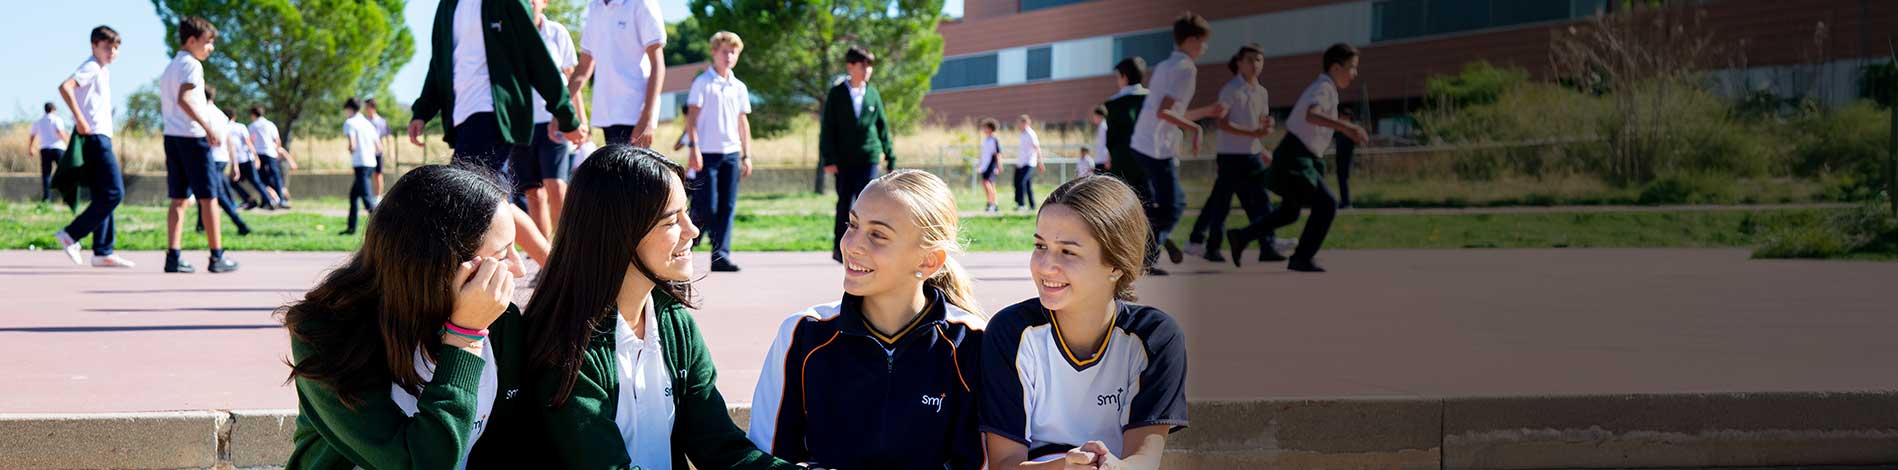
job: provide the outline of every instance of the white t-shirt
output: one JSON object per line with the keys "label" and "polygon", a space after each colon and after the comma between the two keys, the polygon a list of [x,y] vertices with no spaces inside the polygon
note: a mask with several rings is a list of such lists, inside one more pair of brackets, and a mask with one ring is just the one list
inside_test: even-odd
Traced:
{"label": "white t-shirt", "polygon": [[222,110],[211,106],[206,106],[207,113],[205,117],[212,127],[209,131],[220,137],[219,145],[212,146],[211,154],[215,163],[231,163],[231,151],[240,148],[235,146],[242,143],[234,143],[228,137],[232,123]]}
{"label": "white t-shirt", "polygon": [[848,91],[852,102],[854,115],[861,118],[863,102],[867,92],[867,81],[863,87],[856,87],[845,85]]}
{"label": "white t-shirt", "polygon": [[356,150],[351,153],[353,167],[371,167],[375,166],[376,147],[378,139],[374,125],[360,114],[347,118],[343,126],[344,137],[355,143]]}
{"label": "white t-shirt", "polygon": [[743,151],[739,123],[740,115],[751,113],[751,102],[748,87],[733,75],[729,77],[719,75],[715,70],[709,69],[694,79],[686,103],[699,108],[696,124],[698,149],[703,153],[728,154]]}
{"label": "white t-shirt", "polygon": [[280,141],[280,136],[277,128],[274,123],[263,117],[259,117],[249,125],[256,153],[262,156],[276,158],[276,150]]}
{"label": "white t-shirt", "polygon": [[1078,177],[1085,177],[1093,175],[1096,160],[1093,153],[1081,155],[1077,164],[1077,173]]}
{"label": "white t-shirt", "polygon": [[64,150],[67,145],[66,139],[61,138],[60,133],[70,133],[64,120],[54,113],[47,113],[32,125],[31,132],[39,140],[38,149],[47,149]]}
{"label": "white t-shirt", "polygon": [[493,111],[494,107],[491,84],[484,42],[484,27],[481,13],[483,0],[459,0],[454,11],[452,31],[453,83],[455,98],[453,105],[453,123],[458,125],[474,114]]}
{"label": "white t-shirt", "polygon": [[380,114],[368,118],[376,130],[378,138],[385,138],[390,136],[390,133],[387,121]]}
{"label": "white t-shirt", "polygon": [[96,58],[88,57],[70,77],[76,82],[75,97],[79,119],[84,119],[93,135],[112,137],[114,121],[113,122],[109,70],[98,62]]}
{"label": "white t-shirt", "polygon": [[1037,165],[1040,155],[1038,134],[1031,128],[1024,128],[1020,134],[1017,163],[1018,166],[1032,167]]}
{"label": "white t-shirt", "polygon": [[[644,106],[646,84],[653,74],[664,72],[652,70],[645,54],[645,48],[667,41],[658,0],[591,0],[583,30],[581,50],[594,58],[595,64],[594,96],[591,111],[594,125],[601,127],[620,125],[635,126]],[[659,112],[655,109],[648,125],[655,125]]]}
{"label": "white t-shirt", "polygon": [[642,307],[644,338],[637,337],[622,316],[616,314],[615,355],[619,385],[615,420],[633,468],[671,468],[671,438],[676,416],[671,379],[663,357],[652,300],[649,295]]}
{"label": "white t-shirt", "polygon": [[1000,152],[999,141],[995,136],[985,137],[981,145],[981,154],[980,169],[987,169],[998,161]]}
{"label": "white t-shirt", "polygon": [[183,110],[179,95],[180,88],[187,84],[194,86],[185,97],[195,109],[202,110],[206,101],[204,92],[205,86],[202,63],[187,52],[180,50],[161,75],[159,94],[163,119],[163,134],[167,136],[190,137],[202,138],[207,136],[206,130]]}
{"label": "white t-shirt", "polygon": [[[538,31],[543,43],[547,48],[555,64],[557,69],[567,70],[577,66],[577,58],[574,44],[567,28],[563,25],[550,18],[546,18],[541,21]],[[539,93],[530,91],[535,124],[551,123],[553,119],[552,114],[545,109],[547,104],[545,100]],[[563,72],[561,76],[563,84],[567,83],[567,75]]]}
{"label": "white t-shirt", "polygon": [[[1132,135],[1130,145],[1133,149],[1152,158],[1164,160],[1179,156],[1183,151],[1184,130],[1161,120],[1157,116],[1163,111],[1171,111],[1183,114],[1195,94],[1197,68],[1188,56],[1176,50],[1171,56],[1153,68],[1148,86],[1150,92],[1145,98]],[[1160,105],[1164,98],[1173,98],[1173,107],[1162,111]]]}
{"label": "white t-shirt", "polygon": [[[496,400],[499,387],[497,362],[493,355],[493,345],[484,339],[481,356],[484,360],[477,393],[477,413],[467,443],[468,447],[462,450],[462,460],[466,461],[468,454],[485,430],[485,425],[491,414]],[[412,417],[418,412],[417,397],[410,394],[399,385],[391,384],[391,398],[405,415]],[[435,364],[428,361],[418,348],[413,361],[418,365],[416,372],[424,382],[432,380]],[[448,354],[466,354],[459,351],[448,351]]]}
{"label": "white t-shirt", "polygon": [[1107,122],[1104,119],[1097,127],[1097,133],[1092,153],[1095,157],[1104,156],[1108,155],[1107,144]]}
{"label": "white t-shirt", "polygon": [[1312,124],[1307,118],[1308,110],[1314,110],[1321,115],[1334,118],[1337,116],[1338,93],[1335,84],[1329,76],[1322,74],[1301,93],[1287,121],[1287,132],[1297,136],[1314,156],[1322,157],[1330,146],[1335,130],[1330,128]]}
{"label": "white t-shirt", "polygon": [[232,158],[238,164],[248,163],[256,159],[256,151],[246,142],[249,134],[248,127],[239,122],[233,120],[225,127],[226,131],[224,145],[231,150]]}
{"label": "white t-shirt", "polygon": [[[1257,83],[1249,82],[1240,77],[1234,77],[1219,91],[1219,102],[1228,107],[1227,123],[1236,128],[1254,130],[1260,129],[1260,120],[1269,113],[1268,93],[1266,89]],[[1220,132],[1216,139],[1216,152],[1220,154],[1238,154],[1255,155],[1263,151],[1263,145],[1260,139],[1238,135],[1227,132]]]}

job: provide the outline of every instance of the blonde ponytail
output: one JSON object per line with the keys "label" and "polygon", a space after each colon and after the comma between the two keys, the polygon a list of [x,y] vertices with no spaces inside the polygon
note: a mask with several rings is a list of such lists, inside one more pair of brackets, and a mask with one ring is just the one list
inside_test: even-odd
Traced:
{"label": "blonde ponytail", "polygon": [[942,250],[946,253],[943,267],[925,281],[926,285],[940,289],[947,302],[961,309],[977,315],[984,315],[973,294],[973,279],[953,257],[962,251],[959,235],[959,215],[952,192],[945,182],[933,174],[911,169],[895,171],[877,178],[867,185],[863,192],[882,191],[892,196],[908,209],[915,225],[921,232],[922,248],[928,250]]}
{"label": "blonde ponytail", "polygon": [[935,287],[942,292],[947,302],[965,311],[981,316],[986,316],[983,312],[974,295],[973,288],[973,279],[952,256],[946,257],[943,267],[932,277],[925,282],[929,285]]}

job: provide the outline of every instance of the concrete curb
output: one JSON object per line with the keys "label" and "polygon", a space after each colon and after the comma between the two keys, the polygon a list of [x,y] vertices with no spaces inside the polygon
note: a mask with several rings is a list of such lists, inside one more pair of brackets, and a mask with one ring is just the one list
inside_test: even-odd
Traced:
{"label": "concrete curb", "polygon": [[[1440,398],[1275,399],[1192,402],[1192,428],[1171,436],[1165,469],[1286,468],[1413,469],[1689,468],[1803,466],[1871,466],[1898,463],[1898,391],[1859,392],[1662,394]],[[249,468],[278,466],[288,458],[296,410],[239,410],[96,414],[0,414],[0,468]],[[731,418],[742,427],[748,422],[748,405],[730,407]]]}

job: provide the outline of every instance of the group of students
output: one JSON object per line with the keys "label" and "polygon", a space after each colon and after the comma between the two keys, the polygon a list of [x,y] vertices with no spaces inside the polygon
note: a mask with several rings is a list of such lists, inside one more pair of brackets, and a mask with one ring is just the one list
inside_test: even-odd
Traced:
{"label": "group of students", "polygon": [[970,276],[958,265],[959,214],[947,183],[928,173],[903,169],[872,179],[854,201],[841,245],[844,262],[841,298],[791,314],[778,328],[756,385],[748,433],[730,420],[702,334],[689,311],[703,299],[693,288],[693,240],[701,233],[690,217],[684,168],[648,148],[608,144],[577,166],[550,255],[524,308],[510,303],[521,268],[509,189],[494,172],[472,164],[422,166],[399,178],[370,220],[362,248],[300,300],[281,310],[292,343],[291,378],[298,392],[300,413],[289,468],[849,468],[1157,468],[1168,434],[1187,426],[1185,338],[1175,322],[1159,309],[1132,303],[1149,233],[1136,192],[1117,179],[1097,175],[1065,183],[1041,204],[1029,268],[1038,295],[987,317],[976,301]]}
{"label": "group of students", "polygon": [[[1100,171],[1131,184],[1143,201],[1152,235],[1144,264],[1151,275],[1166,275],[1156,263],[1162,251],[1176,265],[1188,254],[1223,263],[1222,244],[1231,250],[1233,264],[1242,265],[1244,251],[1257,241],[1260,261],[1288,261],[1290,271],[1324,272],[1315,260],[1339,205],[1322,178],[1325,150],[1337,140],[1343,158],[1369,138],[1362,128],[1339,116],[1339,89],[1347,87],[1357,75],[1358,50],[1340,42],[1324,52],[1319,76],[1299,97],[1288,118],[1286,137],[1280,142],[1276,157],[1264,149],[1264,139],[1273,133],[1277,123],[1270,113],[1267,91],[1260,83],[1266,53],[1258,44],[1243,45],[1227,62],[1234,77],[1220,89],[1217,101],[1204,107],[1187,109],[1195,94],[1199,58],[1204,54],[1213,30],[1204,18],[1189,12],[1176,19],[1172,27],[1175,51],[1149,71],[1144,58],[1128,57],[1113,68],[1119,91],[1089,113],[1097,132],[1094,147],[1080,149],[1080,173],[1084,176]],[[1170,237],[1187,208],[1176,159],[1199,154],[1204,131],[1197,122],[1210,119],[1218,125],[1215,147],[1217,169],[1215,182],[1183,250]],[[1016,208],[1033,209],[1032,177],[1041,170],[1039,141],[1027,114],[1016,120],[1021,132],[1015,174]],[[988,118],[979,123],[983,137],[977,168],[992,212],[998,210],[993,179],[999,173],[1001,145],[994,135],[1000,123]],[[1279,252],[1273,231],[1296,222],[1302,210],[1309,207],[1313,213],[1289,259]],[[1250,225],[1227,230],[1224,223],[1236,195],[1249,217]],[[1278,193],[1284,201],[1275,210],[1266,191]],[[1092,154],[1105,154],[1109,160],[1096,164]]]}
{"label": "group of students", "polygon": [[[204,82],[202,61],[214,51],[217,32],[208,21],[193,17],[178,24],[179,51],[160,78],[160,101],[168,197],[171,201],[166,220],[167,244],[164,272],[191,273],[197,268],[182,260],[181,243],[187,201],[197,199],[197,231],[204,232],[211,252],[207,270],[214,273],[237,271],[239,265],[224,254],[218,210],[230,217],[240,236],[252,232],[242,218],[234,194],[244,201],[242,208],[289,209],[289,193],[285,185],[285,167],[296,168],[275,124],[265,118],[263,107],[251,107],[249,125],[235,121],[236,112],[222,110],[215,104],[215,91]],[[116,238],[115,211],[123,201],[125,185],[112,143],[113,128],[109,65],[116,60],[121,38],[115,29],[101,25],[90,32],[91,55],[58,88],[59,94],[74,115],[71,133],[67,133],[53,103],[45,104],[46,115],[33,127],[42,157],[43,200],[51,200],[56,169],[91,195],[86,209],[53,235],[73,264],[86,265],[78,239],[91,237],[92,267],[131,268],[136,264],[114,253]],[[255,198],[240,183],[248,183],[256,192]]]}

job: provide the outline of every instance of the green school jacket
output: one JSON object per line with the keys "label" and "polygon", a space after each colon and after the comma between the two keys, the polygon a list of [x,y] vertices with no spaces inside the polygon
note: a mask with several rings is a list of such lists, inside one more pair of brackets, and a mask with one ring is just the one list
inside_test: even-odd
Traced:
{"label": "green school jacket", "polygon": [[[676,416],[671,438],[673,469],[688,469],[688,461],[702,469],[796,469],[801,468],[760,451],[729,418],[728,408],[716,386],[716,371],[697,325],[683,305],[667,295],[655,290],[652,294],[662,355],[671,377]],[[615,420],[619,392],[614,328],[595,332],[583,352],[584,360],[568,400],[562,407],[547,407],[559,385],[560,371],[536,371],[532,391],[531,421],[538,424],[539,448],[517,452],[542,456],[549,468],[626,470],[631,463]]]}
{"label": "green school jacket", "polygon": [[[547,102],[546,108],[559,124],[559,131],[569,132],[577,128],[566,85],[536,29],[531,10],[523,0],[483,0],[482,8],[483,35],[496,118],[504,140],[510,144],[525,145],[531,141],[533,131],[532,98],[529,93],[538,92]],[[453,144],[455,132],[452,120],[454,103],[453,68],[453,17],[458,0],[441,0],[436,10],[430,56],[423,90],[412,105],[413,119],[425,122],[439,115],[444,119],[444,141]]]}
{"label": "green school jacket", "polygon": [[[324,384],[301,378],[295,380],[299,404],[297,427],[293,435],[294,449],[285,466],[289,469],[455,469],[471,433],[478,406],[478,387],[485,362],[481,357],[438,342],[433,345],[439,358],[433,378],[417,397],[417,414],[407,417],[383,388],[369,391],[355,410],[343,406],[337,394]],[[520,411],[527,397],[518,396],[520,368],[526,353],[519,309],[512,305],[490,327],[489,346],[497,362],[499,389],[482,437],[469,456],[467,468],[516,468],[506,444],[518,440]],[[313,346],[292,339],[292,358],[299,361],[319,352]],[[323,328],[328,324],[313,324],[305,328]]]}
{"label": "green school jacket", "polygon": [[837,165],[850,166],[875,164],[878,155],[888,164],[884,171],[894,170],[895,162],[893,143],[885,114],[885,107],[876,88],[866,83],[861,115],[854,111],[847,80],[836,84],[830,91],[824,103],[820,129],[820,160],[823,165]]}
{"label": "green school jacket", "polygon": [[1146,94],[1145,90],[1105,101],[1107,115],[1104,122],[1107,126],[1106,145],[1110,163],[1109,173],[1118,176],[1130,184],[1144,182],[1146,178],[1144,170],[1131,147],[1131,139]]}

